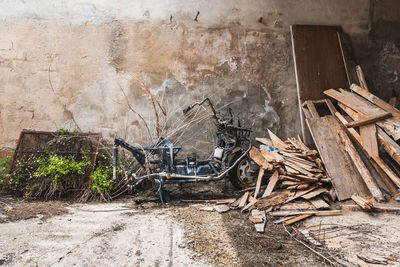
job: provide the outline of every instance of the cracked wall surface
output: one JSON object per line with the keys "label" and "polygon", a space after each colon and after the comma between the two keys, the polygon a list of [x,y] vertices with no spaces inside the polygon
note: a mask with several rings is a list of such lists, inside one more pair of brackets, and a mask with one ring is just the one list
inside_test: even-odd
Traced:
{"label": "cracked wall surface", "polygon": [[[26,1],[0,1],[0,95],[0,148],[13,148],[22,129],[53,130],[60,128],[74,129],[78,127],[83,131],[102,132],[105,138],[124,137],[130,142],[151,143],[156,135],[156,120],[151,98],[146,90],[150,91],[165,109],[166,115],[157,107],[160,123],[165,134],[172,136],[179,143],[200,149],[214,138],[213,125],[210,120],[198,121],[192,129],[187,129],[182,121],[182,108],[209,95],[219,110],[230,107],[239,114],[243,125],[251,126],[257,136],[265,136],[267,127],[284,138],[299,134],[300,128],[295,79],[289,29],[290,24],[313,24],[340,25],[354,42],[355,49],[361,49],[370,32],[370,0],[343,1],[314,0],[302,1],[259,0],[245,1],[189,1],[177,0],[171,1],[79,0],[69,1]],[[185,135],[174,133],[174,127],[184,131]],[[257,22],[260,16],[264,19],[262,23]],[[193,20],[199,10],[197,21]]]}

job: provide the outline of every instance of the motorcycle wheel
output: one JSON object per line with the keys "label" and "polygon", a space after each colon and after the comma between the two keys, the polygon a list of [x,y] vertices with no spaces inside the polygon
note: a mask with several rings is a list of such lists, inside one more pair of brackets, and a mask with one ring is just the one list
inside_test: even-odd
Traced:
{"label": "motorcycle wheel", "polygon": [[[236,166],[229,171],[229,178],[233,186],[239,190],[254,186],[255,186],[257,181],[259,169],[257,165],[246,155]],[[241,155],[237,155],[231,160],[231,164],[235,164],[234,163],[240,156]]]}

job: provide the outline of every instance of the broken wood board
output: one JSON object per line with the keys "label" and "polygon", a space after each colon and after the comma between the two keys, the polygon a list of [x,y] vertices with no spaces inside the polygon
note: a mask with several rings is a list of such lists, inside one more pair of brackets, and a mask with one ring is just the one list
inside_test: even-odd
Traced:
{"label": "broken wood board", "polygon": [[364,74],[360,65],[357,65],[356,67],[356,71],[359,82],[361,86],[364,90],[369,91],[365,78]]}
{"label": "broken wood board", "polygon": [[335,26],[299,25],[290,26],[291,32],[297,88],[298,97],[301,117],[301,124],[303,140],[305,144],[309,146],[313,144],[313,140],[310,134],[301,109],[302,104],[307,100],[314,100],[326,98],[322,91],[328,88],[347,88],[347,76],[337,32],[341,33],[341,27]]}
{"label": "broken wood board", "polygon": [[285,166],[286,167],[290,167],[288,168],[293,169],[300,173],[301,173],[307,176],[311,176],[312,178],[313,174],[312,173],[306,170],[298,165],[294,163],[292,163],[288,161],[284,161],[283,163]]}
{"label": "broken wood board", "polygon": [[379,153],[377,137],[377,131],[375,123],[370,125],[360,126],[360,133],[362,145],[371,157],[379,157]]}
{"label": "broken wood board", "polygon": [[[375,156],[367,155],[371,158],[372,158],[375,163],[390,179],[399,189],[400,187],[400,179],[390,168],[379,156]],[[350,133],[358,143],[361,146],[363,146],[362,141],[360,136],[354,129],[350,128],[348,130]],[[347,121],[340,113],[336,112],[335,114],[338,119],[344,124],[348,122]],[[381,135],[386,137],[389,140],[396,146],[397,146],[397,143],[396,143],[385,133],[381,129],[377,129],[381,131]],[[385,182],[385,177],[381,176],[389,190],[391,190],[391,186],[389,185]],[[390,149],[384,147],[384,148],[389,154],[390,156]],[[379,172],[378,168],[374,165],[375,169]],[[366,153],[370,153],[369,152],[365,150]],[[383,144],[380,145],[384,146]]]}
{"label": "broken wood board", "polygon": [[399,117],[400,115],[400,111],[393,106],[381,99],[369,92],[367,88],[364,89],[354,84],[351,85],[351,90],[369,101],[377,106],[390,113],[394,116]]}
{"label": "broken wood board", "polygon": [[247,191],[242,197],[239,203],[238,208],[244,208],[247,202],[249,196],[249,192]]}
{"label": "broken wood board", "polygon": [[[369,116],[382,115],[386,113],[386,111],[375,105],[370,102],[362,97],[354,93],[349,92],[339,88],[339,91],[332,89],[324,91],[325,94],[333,98],[339,102],[347,106],[353,110],[359,113],[363,116]],[[400,117],[392,117],[387,119],[375,122],[376,124],[383,128],[394,140],[398,140],[400,137],[400,129],[398,125],[400,125]]]}
{"label": "broken wood board", "polygon": [[274,190],[275,186],[279,179],[279,173],[276,169],[275,171],[271,177],[270,177],[268,185],[262,196],[263,198],[268,196],[271,195],[272,191]]}
{"label": "broken wood board", "polygon": [[230,204],[234,203],[237,199],[231,198],[227,199],[213,199],[207,200],[195,199],[191,199],[185,200],[187,199],[182,199],[179,201],[186,202],[201,203],[206,202],[218,204]]}
{"label": "broken wood board", "polygon": [[313,214],[304,214],[297,216],[290,219],[284,221],[286,225],[290,225],[297,222],[307,218],[313,216]]}
{"label": "broken wood board", "polygon": [[274,224],[278,224],[286,221],[296,217],[297,216],[287,216],[289,217],[285,217],[274,221]]}
{"label": "broken wood board", "polygon": [[[379,143],[390,156],[399,164],[400,164],[400,146],[386,134],[383,130],[378,127],[377,130],[378,141]],[[358,120],[361,116],[361,115],[350,108],[340,103],[338,105],[340,106],[342,110],[346,112],[353,120]]]}
{"label": "broken wood board", "polygon": [[355,166],[351,162],[351,158],[346,152],[344,146],[336,132],[335,128],[340,126],[339,122],[331,115],[317,118],[307,118],[306,120],[327,172],[332,181],[332,183],[335,188],[339,200],[345,200],[350,198],[354,193],[358,193],[361,196],[367,197],[371,195],[363,180]]}
{"label": "broken wood board", "polygon": [[310,199],[319,195],[323,193],[328,192],[328,190],[324,188],[319,188],[317,189],[312,191],[308,193],[303,195],[302,198],[306,199]]}
{"label": "broken wood board", "polygon": [[264,169],[267,169],[268,167],[268,163],[265,159],[261,153],[257,148],[253,147],[252,148],[249,153],[250,158],[256,162],[260,167],[264,167]]}
{"label": "broken wood board", "polygon": [[261,149],[261,153],[267,161],[272,162],[280,162],[284,161],[284,159],[281,155],[276,152],[271,152],[267,150],[269,149]]}
{"label": "broken wood board", "polygon": [[368,116],[356,121],[350,122],[344,125],[348,128],[353,128],[371,124],[391,117],[393,115],[390,113],[383,113],[383,114],[372,116]]}
{"label": "broken wood board", "polygon": [[288,200],[289,196],[289,192],[287,191],[282,191],[278,192],[275,192],[270,195],[269,196],[260,198],[255,204],[255,208],[260,209],[264,209],[281,204]]}
{"label": "broken wood board", "polygon": [[256,140],[257,141],[264,145],[270,146],[272,147],[273,145],[271,140],[266,138],[261,137],[257,137],[255,138]]}
{"label": "broken wood board", "polygon": [[312,191],[317,187],[314,186],[308,189],[302,190],[296,190],[292,196],[283,203],[288,203],[308,193]]}
{"label": "broken wood board", "polygon": [[280,208],[280,210],[305,210],[310,209],[314,210],[316,208],[313,205],[307,202],[302,202],[304,203],[291,203],[283,205]]}
{"label": "broken wood board", "polygon": [[352,200],[364,210],[366,210],[368,211],[373,209],[373,204],[369,202],[369,201],[364,198],[361,197],[356,194],[355,194],[351,196]]}
{"label": "broken wood board", "polygon": [[316,210],[309,210],[305,211],[273,211],[269,213],[268,214],[268,215],[273,216],[286,216],[297,215],[310,214],[318,216],[325,216],[336,215],[340,215],[342,214],[341,210],[322,210],[324,211]]}
{"label": "broken wood board", "polygon": [[256,186],[254,194],[254,198],[256,199],[260,190],[261,185],[264,174],[264,170],[265,171],[262,167],[259,171],[258,178],[256,184]]}
{"label": "broken wood board", "polygon": [[400,188],[400,179],[396,173],[391,170],[389,166],[379,157],[373,157],[373,159],[377,164],[386,174],[395,185],[399,188]]}
{"label": "broken wood board", "polygon": [[317,209],[322,209],[329,208],[330,206],[330,205],[320,198],[314,198],[309,200],[313,206]]}
{"label": "broken wood board", "polygon": [[289,148],[289,145],[288,145],[284,142],[277,136],[271,131],[268,128],[268,133],[270,137],[273,144],[273,147],[276,148],[281,149],[285,149]]}
{"label": "broken wood board", "polygon": [[[339,127],[336,128],[336,129],[344,146],[347,153],[348,153],[361,176],[369,190],[372,195],[375,199],[379,201],[383,201],[384,200],[384,196],[373,178],[370,173],[362,159],[351,142],[351,141],[344,131]],[[353,192],[356,193],[358,192]]]}

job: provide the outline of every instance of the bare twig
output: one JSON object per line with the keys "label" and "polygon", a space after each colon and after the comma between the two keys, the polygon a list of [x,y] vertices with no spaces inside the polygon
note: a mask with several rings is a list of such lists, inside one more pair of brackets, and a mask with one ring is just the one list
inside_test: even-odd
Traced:
{"label": "bare twig", "polygon": [[152,136],[150,130],[146,121],[139,113],[135,111],[131,105],[127,96],[122,87],[118,84],[118,85],[124,96],[126,101],[126,103],[130,110],[140,118],[143,122],[146,128],[152,144],[153,141]]}
{"label": "bare twig", "polygon": [[328,262],[333,266],[336,266],[336,263],[332,261],[328,258],[312,248],[302,241],[296,238],[295,235],[291,234],[287,229],[283,223],[283,226],[285,230],[288,234],[291,237],[299,243],[301,244],[314,253]]}

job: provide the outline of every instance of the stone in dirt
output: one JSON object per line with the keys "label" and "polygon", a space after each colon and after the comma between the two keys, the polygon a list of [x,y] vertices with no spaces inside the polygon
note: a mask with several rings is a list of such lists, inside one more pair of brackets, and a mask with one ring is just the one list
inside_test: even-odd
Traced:
{"label": "stone in dirt", "polygon": [[222,213],[226,212],[230,210],[230,207],[227,205],[215,205],[214,208],[217,212]]}

